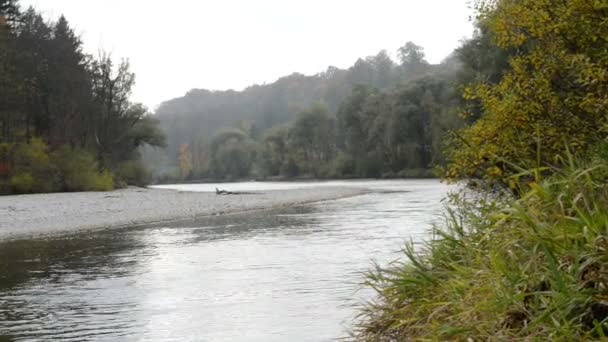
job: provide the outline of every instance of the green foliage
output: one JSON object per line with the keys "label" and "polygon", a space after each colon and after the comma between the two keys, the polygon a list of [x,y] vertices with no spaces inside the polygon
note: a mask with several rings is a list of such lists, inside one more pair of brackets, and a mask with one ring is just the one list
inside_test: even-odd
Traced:
{"label": "green foliage", "polygon": [[128,160],[124,161],[117,165],[114,171],[114,176],[115,180],[114,183],[118,183],[119,187],[123,187],[128,184],[132,185],[141,186],[141,187],[145,186],[151,182],[152,176],[148,170],[144,165],[141,160],[137,159],[135,160]]}
{"label": "green foliage", "polygon": [[297,165],[300,172],[316,177],[323,176],[321,170],[332,160],[335,154],[335,125],[334,121],[329,115],[324,107],[316,104],[309,109],[300,113],[298,117],[291,127],[288,134],[288,147]]}
{"label": "green foliage", "polygon": [[[331,66],[324,72],[311,76],[293,74],[282,78],[272,84],[252,86],[242,91],[222,91],[192,90],[182,97],[164,102],[158,109],[156,114],[167,133],[167,149],[163,151],[147,152],[144,157],[149,166],[162,170],[176,166],[179,159],[179,147],[185,143],[193,147],[193,170],[208,170],[197,173],[204,177],[215,177],[208,166],[210,158],[201,153],[202,158],[195,158],[194,146],[198,145],[202,137],[210,138],[216,135],[225,127],[237,127],[251,139],[260,145],[253,171],[257,177],[294,175],[322,176],[320,168],[329,169],[327,165],[319,166],[319,170],[312,170],[306,163],[300,150],[297,155],[283,155],[278,146],[264,138],[275,127],[293,126],[303,111],[307,111],[315,104],[323,104],[330,118],[337,119],[333,129],[335,136],[326,142],[336,145],[335,149],[348,153],[356,160],[358,171],[350,170],[347,174],[362,177],[369,177],[389,171],[395,173],[403,169],[404,165],[391,165],[389,170],[384,170],[385,166],[373,167],[372,162],[385,163],[385,158],[377,158],[377,154],[383,154],[385,145],[367,149],[359,145],[365,144],[372,124],[369,120],[361,122],[358,117],[357,103],[347,104],[354,96],[365,102],[372,94],[383,93],[381,108],[389,108],[398,96],[392,94],[404,84],[411,84],[424,78],[446,81],[446,85],[453,83],[458,65],[453,59],[438,65],[432,65],[425,60],[423,48],[410,42],[399,49],[400,62],[396,64],[385,50],[375,55],[360,59],[350,68],[344,70]],[[442,162],[437,148],[430,162]],[[382,116],[382,125],[390,126],[388,115]],[[435,146],[441,137],[435,136],[433,140]],[[210,150],[210,141],[207,146],[198,151]],[[452,106],[442,102],[439,106]],[[442,131],[449,128],[443,127],[437,129]],[[381,130],[381,122],[376,127]],[[348,126],[342,125],[348,121]],[[369,153],[370,159],[365,159]]]}
{"label": "green foliage", "polygon": [[218,134],[213,140],[211,144],[211,163],[210,165],[212,174],[219,179],[239,179],[249,175],[255,159],[256,149],[255,145],[244,132],[238,129],[225,129]]}
{"label": "green foliage", "polygon": [[289,127],[285,126],[275,126],[267,131],[261,143],[257,156],[255,165],[256,175],[262,178],[279,175],[286,173],[285,169],[288,157],[288,141]]}
{"label": "green foliage", "polygon": [[412,42],[407,42],[404,46],[398,49],[398,56],[401,63],[400,66],[405,77],[411,79],[415,79],[424,76],[430,69],[430,65],[425,59],[425,55],[422,47],[417,45]]}
{"label": "green foliage", "polygon": [[[104,54],[96,59],[83,53],[80,39],[62,15],[56,22],[48,22],[33,7],[20,14],[15,0],[0,0],[0,62],[0,144],[7,147],[0,157],[0,192],[36,192],[111,189],[112,171],[124,161],[138,160],[139,148],[146,145],[163,147],[166,141],[157,120],[150,117],[143,106],[129,102],[134,76],[130,71],[128,62],[124,61],[116,67],[110,57]],[[55,161],[49,161],[49,150],[54,151]],[[71,152],[62,146],[71,146]]]}
{"label": "green foliage", "polygon": [[12,176],[10,179],[10,185],[13,191],[17,193],[23,194],[34,193],[37,189],[35,184],[36,182],[35,178],[29,173],[25,172]]}
{"label": "green foliage", "polygon": [[187,178],[191,175],[192,169],[192,155],[189,144],[183,144],[180,146],[179,161],[179,167],[181,179],[183,180]]}
{"label": "green foliage", "polygon": [[[606,236],[608,217],[608,154],[606,146],[607,111],[608,39],[607,5],[602,1],[493,0],[479,2],[480,20],[485,36],[476,38],[476,46],[463,46],[464,61],[477,72],[468,76],[479,83],[465,90],[465,98],[473,102],[467,114],[481,118],[457,134],[448,154],[450,164],[445,175],[455,179],[479,178],[510,187],[468,189],[460,196],[453,196],[443,224],[432,229],[433,239],[416,251],[411,243],[404,250],[407,260],[384,268],[378,267],[368,275],[366,284],[378,292],[378,298],[362,309],[360,323],[352,334],[356,339],[368,341],[433,340],[516,340],[561,341],[604,340],[608,332],[608,243]],[[482,58],[473,63],[470,52]]]}
{"label": "green foliage", "polygon": [[58,191],[107,191],[113,189],[113,179],[111,173],[105,171],[100,173],[94,156],[87,151],[80,149],[67,146],[63,146],[51,154],[51,158],[59,172]]}
{"label": "green foliage", "polygon": [[334,158],[329,166],[327,173],[327,178],[339,178],[343,177],[348,178],[356,177],[353,171],[356,169],[355,163],[356,163],[354,158],[348,154],[344,153],[339,153],[336,158]]}
{"label": "green foliage", "polygon": [[90,64],[90,72],[93,86],[91,90],[93,105],[98,111],[99,115],[93,118],[94,124],[95,147],[97,151],[97,157],[100,169],[111,169],[122,161],[135,159],[139,157],[139,148],[144,145],[164,147],[166,142],[164,135],[158,127],[158,121],[149,117],[147,110],[143,105],[130,103],[129,98],[136,77],[130,70],[129,62],[124,60],[116,67],[109,55],[102,55],[99,59]]}
{"label": "green foliage", "polygon": [[13,191],[19,193],[23,190],[28,193],[33,192],[49,192],[53,190],[56,179],[56,170],[49,157],[48,151],[48,147],[41,139],[34,139],[28,144],[20,144],[14,149],[12,158],[13,164],[13,175],[11,179],[11,184],[17,184],[17,186],[13,186]]}
{"label": "green foliage", "polygon": [[94,181],[90,189],[94,191],[109,191],[114,189],[114,186],[115,182],[112,173],[106,170],[107,171],[103,171],[97,175],[94,179]]}
{"label": "green foliage", "polygon": [[399,172],[405,169],[430,169],[435,165],[443,163],[442,149],[444,137],[448,131],[457,127],[461,124],[454,109],[458,102],[452,86],[448,82],[438,79],[424,78],[415,82],[395,88],[390,93],[378,92],[366,87],[356,87],[351,96],[342,105],[337,114],[340,131],[341,147],[354,158],[354,175],[360,177],[375,177],[382,175],[393,177],[408,174]]}
{"label": "green foliage", "polygon": [[525,0],[516,2],[510,1],[482,2],[480,19],[491,33],[498,47],[518,51],[510,59],[510,67],[498,83],[483,82],[466,89],[465,97],[481,104],[484,115],[473,125],[458,133],[449,152],[450,165],[446,173],[449,178],[470,177],[481,178],[506,183],[509,176],[518,173],[519,169],[540,168],[555,165],[557,156],[562,155],[566,142],[574,152],[583,152],[605,137],[608,107],[606,99],[608,67],[608,53],[605,47],[608,43],[608,25],[605,4],[600,1],[546,1]]}
{"label": "green foliage", "polygon": [[592,164],[567,158],[553,176],[534,184],[518,183],[522,196],[518,198],[492,195],[456,196],[452,198],[452,206],[447,211],[445,224],[434,228],[432,233],[435,238],[416,253],[410,244],[405,251],[408,261],[385,268],[378,267],[368,275],[367,284],[377,291],[378,299],[363,310],[361,320],[353,334],[359,340],[556,340],[572,341],[601,339],[608,331],[608,307],[604,299],[608,295],[606,223],[608,219],[607,159]]}
{"label": "green foliage", "polygon": [[49,154],[47,145],[41,139],[33,139],[29,144],[1,144],[0,149],[0,158],[3,162],[5,172],[0,177],[0,190],[1,194],[14,193],[33,193],[59,191],[105,191],[113,189],[113,177],[109,171],[99,172],[97,163],[93,155],[87,151],[77,148],[72,148],[68,146],[63,146]]}
{"label": "green foliage", "polygon": [[363,85],[354,87],[352,93],[340,107],[335,119],[324,105],[316,104],[302,111],[291,124],[272,127],[259,137],[252,123],[240,121],[236,123],[237,128],[222,129],[210,142],[200,138],[191,146],[197,146],[196,151],[189,147],[187,153],[182,148],[191,144],[182,144],[178,159],[180,166],[188,165],[187,172],[182,172],[181,179],[192,178],[191,170],[208,170],[197,173],[215,179],[237,179],[252,175],[258,178],[285,177],[341,178],[346,177],[417,177],[428,176],[433,166],[444,162],[441,151],[446,131],[462,125],[455,109],[458,99],[452,86],[445,79],[423,78],[412,83],[381,91]]}

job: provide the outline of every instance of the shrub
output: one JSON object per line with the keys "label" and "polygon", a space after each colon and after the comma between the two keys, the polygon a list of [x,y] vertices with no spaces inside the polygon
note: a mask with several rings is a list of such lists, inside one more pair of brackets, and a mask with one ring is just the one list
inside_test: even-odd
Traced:
{"label": "shrub", "polygon": [[14,146],[13,144],[4,143],[0,143],[0,194],[9,194],[11,191],[11,185],[12,165],[11,161],[12,159],[12,153]]}
{"label": "shrub", "polygon": [[[51,162],[48,153],[48,147],[41,139],[33,138],[29,144],[21,144],[17,145],[13,153],[14,167],[12,171],[11,183],[14,191],[19,193],[24,192],[52,192],[55,188],[57,171]],[[17,189],[28,190],[26,191],[21,191]],[[17,183],[17,187],[12,185]]]}
{"label": "shrub", "polygon": [[329,167],[329,171],[327,172],[327,176],[331,178],[352,177],[355,169],[355,161],[353,157],[348,154],[344,153],[339,153],[335,159],[330,163]]}
{"label": "shrub", "polygon": [[12,153],[14,146],[13,144],[4,143],[0,143],[0,178],[9,176],[11,173],[12,166],[10,162]]}
{"label": "shrub", "polygon": [[363,309],[361,320],[354,333],[357,340],[480,340],[512,340],[565,341],[600,340],[608,334],[608,247],[607,233],[608,211],[607,161],[603,160],[592,165],[568,159],[562,168],[553,170],[555,176],[532,183],[519,183],[521,197],[480,193],[467,197],[455,196],[446,216],[446,223],[433,229],[434,239],[416,252],[411,244],[406,249],[407,262],[397,263],[385,268],[377,268],[368,275],[367,284],[377,291],[379,298]]}
{"label": "shrub", "polygon": [[564,142],[568,143],[571,151],[582,153],[606,137],[608,125],[608,102],[606,98],[606,76],[608,72],[608,52],[607,46],[608,26],[604,1],[555,1],[521,0],[517,1],[483,1],[479,18],[492,34],[494,41],[500,48],[519,51],[509,62],[510,67],[498,84],[484,83],[470,86],[464,93],[465,98],[481,105],[484,114],[478,122],[458,133],[447,152],[449,163],[445,175],[450,178],[484,178],[505,184],[509,176],[520,172],[519,167],[528,168],[556,165],[555,157],[564,153]]}
{"label": "shrub", "polygon": [[140,160],[131,160],[120,163],[115,170],[116,181],[120,182],[124,184],[123,186],[116,186],[119,187],[124,187],[124,185],[129,185],[144,186],[150,183],[151,179],[151,173],[148,171]]}
{"label": "shrub", "polygon": [[22,173],[15,175],[10,178],[10,184],[11,188],[14,193],[25,194],[34,192],[35,188],[35,180],[33,176],[29,173]]}
{"label": "shrub", "polygon": [[108,172],[99,172],[97,162],[93,155],[85,150],[76,148],[71,148],[68,146],[63,146],[52,153],[52,160],[59,172],[58,186],[61,191],[105,191],[113,189],[112,173]]}
{"label": "shrub", "polygon": [[383,167],[384,163],[379,153],[375,152],[371,152],[362,158],[356,159],[356,174],[361,177],[376,178],[381,177],[383,173]]}
{"label": "shrub", "polygon": [[104,171],[100,173],[96,175],[96,176],[93,180],[93,185],[90,190],[97,191],[109,191],[114,189],[114,179],[112,173],[108,171]]}

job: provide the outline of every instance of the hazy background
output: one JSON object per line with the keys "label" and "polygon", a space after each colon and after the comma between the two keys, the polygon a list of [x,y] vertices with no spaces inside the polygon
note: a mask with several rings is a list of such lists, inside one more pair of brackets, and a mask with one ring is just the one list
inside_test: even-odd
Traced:
{"label": "hazy background", "polygon": [[407,41],[413,41],[424,47],[428,62],[438,63],[457,47],[462,39],[471,36],[472,30],[470,0],[445,0],[297,1],[265,0],[256,1],[240,0],[207,1],[175,0],[171,2],[154,0],[21,0],[22,7],[32,5],[54,20],[63,13],[83,39],[86,52],[95,53],[101,48],[112,52],[115,58],[128,57],[137,76],[133,100],[143,103],[153,109],[161,102],[181,95],[193,88],[240,90],[249,85],[274,82],[279,77],[293,73],[314,74],[324,70],[331,65],[343,68],[351,66],[357,58],[375,54],[383,48],[392,53]]}

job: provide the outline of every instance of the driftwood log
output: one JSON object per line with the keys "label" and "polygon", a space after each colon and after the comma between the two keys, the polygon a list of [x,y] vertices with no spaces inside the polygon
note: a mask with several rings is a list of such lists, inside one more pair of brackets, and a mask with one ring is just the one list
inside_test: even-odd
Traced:
{"label": "driftwood log", "polygon": [[216,188],[216,195],[253,195],[258,194],[260,193],[246,192],[234,192],[220,189]]}

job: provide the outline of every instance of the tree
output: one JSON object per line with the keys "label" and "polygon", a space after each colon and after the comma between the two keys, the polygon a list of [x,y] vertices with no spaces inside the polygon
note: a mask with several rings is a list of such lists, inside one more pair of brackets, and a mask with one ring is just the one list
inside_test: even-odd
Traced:
{"label": "tree", "polygon": [[412,42],[407,42],[406,44],[398,49],[398,55],[400,63],[400,68],[402,72],[404,78],[409,79],[413,79],[421,76],[425,74],[429,67],[429,63],[425,59],[424,49],[420,46],[417,45]]}
{"label": "tree", "polygon": [[551,0],[538,1],[534,0],[480,2],[480,20],[491,33],[497,46],[503,49],[518,51],[510,59],[510,66],[498,83],[481,82],[469,87],[465,93],[466,98],[481,102],[484,115],[474,125],[461,131],[449,151],[450,164],[446,174],[450,177],[479,177],[508,184],[508,178],[520,171],[514,164],[528,169],[550,167],[557,162],[557,157],[565,152],[566,144],[573,153],[583,152],[598,141],[606,136],[608,104],[606,100],[608,67],[608,53],[605,48],[608,43],[608,9],[602,1],[591,2],[582,0],[563,1]]}
{"label": "tree", "polygon": [[268,130],[262,141],[261,152],[257,159],[258,170],[261,176],[275,176],[286,173],[286,167],[288,159],[288,140],[289,128],[285,126],[276,126]]}
{"label": "tree", "polygon": [[129,70],[129,63],[123,60],[116,70],[111,59],[108,55],[103,55],[91,64],[91,70],[95,115],[92,119],[93,123],[93,134],[97,155],[98,162],[101,170],[110,169],[122,160],[137,158],[137,149],[144,144],[161,147],[165,146],[164,134],[157,127],[159,121],[147,119],[147,109],[140,104],[133,104],[128,100],[135,80],[134,75]]}
{"label": "tree", "polygon": [[373,102],[377,97],[378,93],[370,87],[359,85],[354,87],[351,94],[341,105],[337,114],[339,145],[353,160],[354,168],[351,173],[357,176],[364,177],[375,177],[381,175],[381,166],[376,157],[378,149],[375,145],[376,141],[372,136],[373,129],[375,120],[379,114],[375,111],[378,107],[367,104]]}
{"label": "tree", "polygon": [[252,167],[255,157],[256,145],[248,138],[247,134],[239,129],[233,128],[220,131],[211,142],[211,159],[210,166],[212,174],[219,179],[238,179],[248,175]]}
{"label": "tree", "polygon": [[310,108],[300,113],[290,130],[288,134],[290,154],[292,154],[298,165],[299,169],[316,177],[320,176],[323,167],[334,157],[335,151],[335,124],[333,119],[329,117],[326,108],[320,105],[315,105]]}
{"label": "tree", "polygon": [[373,68],[374,73],[373,74],[372,85],[377,88],[385,88],[393,84],[393,79],[395,64],[389,56],[386,50],[382,50],[375,57],[368,59]]}
{"label": "tree", "polygon": [[373,79],[374,70],[372,65],[368,58],[364,60],[360,58],[355,63],[349,70],[348,78],[350,83],[354,85],[360,84],[361,85],[372,85]]}
{"label": "tree", "polygon": [[10,22],[15,20],[19,15],[19,7],[16,0],[0,0],[0,27],[6,25]]}
{"label": "tree", "polygon": [[53,48],[49,52],[49,98],[48,109],[51,123],[48,135],[48,140],[51,145],[69,144],[71,146],[85,147],[92,139],[93,100],[91,92],[91,78],[87,69],[89,61],[82,51],[82,43],[70,27],[65,17],[61,16],[53,28],[53,36],[50,42]]}
{"label": "tree", "polygon": [[20,18],[20,24],[17,29],[15,42],[18,55],[15,66],[23,79],[22,92],[23,100],[21,110],[23,117],[23,125],[25,129],[25,140],[29,141],[33,135],[48,138],[51,122],[49,107],[50,86],[49,81],[49,52],[52,48],[50,43],[52,38],[52,31],[40,14],[30,7]]}
{"label": "tree", "polygon": [[348,152],[354,155],[359,154],[363,149],[364,142],[366,138],[366,129],[362,121],[361,111],[364,104],[368,97],[372,94],[373,90],[369,87],[362,85],[356,85],[353,89],[350,95],[340,106],[337,113],[338,126],[340,139],[340,145]]}
{"label": "tree", "polygon": [[180,174],[182,179],[187,179],[191,175],[192,169],[192,156],[189,144],[183,144],[180,146],[179,157],[179,162]]}
{"label": "tree", "polygon": [[19,76],[19,71],[16,65],[18,58],[18,52],[15,45],[15,31],[13,27],[8,25],[6,13],[16,9],[14,1],[1,0],[0,5],[0,143],[5,142],[12,142],[15,133],[13,128],[18,125],[19,118],[22,107],[21,102],[23,97],[21,93],[23,77]]}
{"label": "tree", "polygon": [[2,171],[0,175],[0,192],[60,191],[69,190],[112,189],[114,180],[121,185],[126,181],[142,184],[146,174],[139,162],[139,150],[142,145],[165,146],[165,139],[157,120],[151,118],[144,107],[130,102],[129,97],[134,77],[125,61],[116,70],[109,56],[102,55],[100,59],[94,60],[82,52],[82,44],[63,15],[55,23],[47,22],[33,7],[20,14],[15,1],[0,0],[0,97],[0,135]]}
{"label": "tree", "polygon": [[[511,48],[505,49],[494,44],[494,35],[484,22],[477,22],[473,38],[463,43],[463,45],[456,49],[454,54],[460,63],[460,68],[457,70],[455,78],[457,83],[462,90],[473,83],[479,82],[480,83],[497,84],[502,78],[505,72],[510,69],[509,62],[510,58],[518,53],[518,49]],[[481,116],[483,112],[482,103],[478,100],[460,98],[460,105],[467,112],[466,121],[471,124],[478,120]],[[524,46],[519,49],[525,49]]]}

